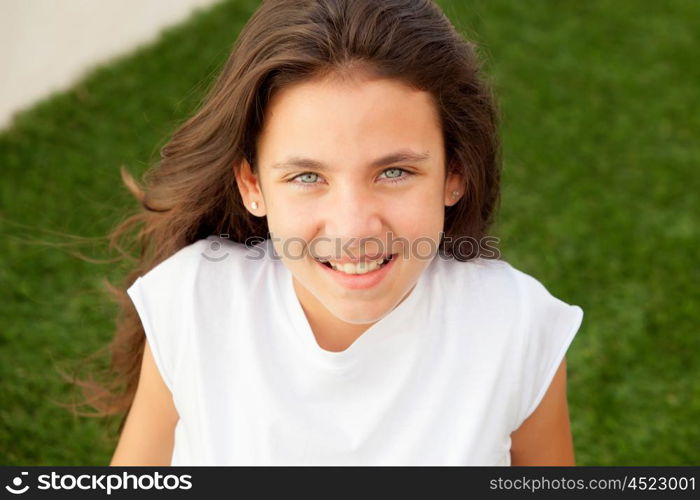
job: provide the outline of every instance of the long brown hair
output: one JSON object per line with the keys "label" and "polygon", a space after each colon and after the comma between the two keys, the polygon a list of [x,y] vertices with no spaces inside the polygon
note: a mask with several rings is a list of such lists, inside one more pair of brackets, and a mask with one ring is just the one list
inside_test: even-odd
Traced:
{"label": "long brown hair", "polygon": [[137,387],[145,337],[141,322],[125,290],[142,275],[181,248],[210,235],[228,234],[231,239],[241,243],[252,237],[268,237],[267,219],[252,216],[245,208],[236,185],[234,172],[244,158],[257,170],[255,143],[262,126],[264,111],[272,94],[289,85],[321,76],[352,78],[360,73],[397,80],[431,94],[438,109],[444,136],[446,171],[460,171],[464,177],[463,196],[459,202],[445,209],[444,237],[439,251],[460,261],[480,256],[480,246],[465,255],[454,252],[449,238],[468,237],[481,241],[491,226],[499,200],[500,160],[495,99],[481,72],[474,44],[464,39],[437,5],[429,0],[264,0],[240,32],[228,59],[197,111],[176,130],[167,144],[161,150],[160,160],[145,173],[141,186],[123,169],[123,182],[139,201],[142,209],[121,222],[109,236],[111,246],[119,247],[118,241],[134,228],[139,257],[121,286],[109,286],[120,308],[115,335],[110,344],[112,383],[106,387],[93,380],[74,381],[83,391],[86,405],[98,411],[89,415],[105,416],[129,411]]}

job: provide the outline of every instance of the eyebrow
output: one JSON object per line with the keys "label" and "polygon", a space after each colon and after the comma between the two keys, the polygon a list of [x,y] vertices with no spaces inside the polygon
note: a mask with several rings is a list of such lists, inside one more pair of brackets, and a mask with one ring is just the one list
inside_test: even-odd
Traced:
{"label": "eyebrow", "polygon": [[[399,163],[412,162],[420,162],[430,159],[429,153],[419,153],[407,149],[403,149],[398,151],[385,155],[370,162],[369,167],[374,168],[380,166]],[[298,168],[302,168],[316,170],[320,171],[329,170],[329,166],[319,161],[313,159],[293,156],[281,162],[275,163],[270,168],[277,169],[288,170]]]}

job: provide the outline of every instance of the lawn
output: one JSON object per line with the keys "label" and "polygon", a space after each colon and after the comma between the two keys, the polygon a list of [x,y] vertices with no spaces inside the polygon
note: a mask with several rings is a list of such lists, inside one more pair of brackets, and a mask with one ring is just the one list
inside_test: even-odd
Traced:
{"label": "lawn", "polygon": [[[467,36],[477,42],[501,104],[504,163],[502,208],[494,231],[506,260],[542,281],[555,296],[584,308],[584,323],[568,353],[569,403],[578,465],[695,465],[700,464],[700,338],[698,334],[700,294],[698,199],[700,176],[694,171],[700,159],[700,66],[695,63],[700,22],[700,3],[689,1],[495,1],[441,1],[446,13]],[[165,31],[157,42],[96,69],[69,91],[55,94],[20,114],[12,127],[0,135],[0,465],[105,465],[116,446],[116,421],[74,416],[53,402],[70,400],[73,393],[57,372],[69,369],[110,340],[117,310],[101,290],[103,277],[116,282],[126,271],[125,265],[84,262],[70,252],[77,250],[102,260],[113,256],[100,239],[137,206],[120,181],[120,165],[139,175],[154,162],[176,125],[194,110],[207,86],[225,60],[237,33],[258,4],[252,0],[225,3],[196,15],[185,24]],[[79,245],[67,234],[91,238],[92,243]]]}

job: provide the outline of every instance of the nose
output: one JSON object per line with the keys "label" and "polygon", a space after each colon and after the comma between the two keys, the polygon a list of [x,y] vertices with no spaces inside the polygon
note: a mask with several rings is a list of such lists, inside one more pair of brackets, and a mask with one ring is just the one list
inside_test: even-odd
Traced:
{"label": "nose", "polygon": [[[321,216],[325,219],[325,234],[333,240],[333,248],[338,241],[342,247],[354,250],[356,255],[358,249],[362,253],[375,253],[381,250],[379,242],[384,241],[382,233],[384,215],[381,200],[371,187],[361,185],[359,182],[349,182],[342,185],[336,185],[337,189],[330,196],[328,205],[322,208],[327,212]],[[364,244],[364,249],[359,245],[368,238],[372,239]]]}

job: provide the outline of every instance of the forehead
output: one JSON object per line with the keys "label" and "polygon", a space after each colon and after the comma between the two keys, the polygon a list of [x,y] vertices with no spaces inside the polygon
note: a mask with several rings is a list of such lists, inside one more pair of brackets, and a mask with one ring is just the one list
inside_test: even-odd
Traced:
{"label": "forehead", "polygon": [[264,166],[290,156],[312,156],[320,161],[335,164],[340,158],[345,163],[362,163],[367,159],[377,158],[388,152],[407,148],[417,151],[429,151],[432,157],[439,158],[443,143],[439,115],[432,96],[427,92],[416,90],[396,80],[370,79],[349,82],[330,79],[317,79],[294,85],[275,94],[268,104],[261,133],[258,139],[258,152],[260,163]]}

